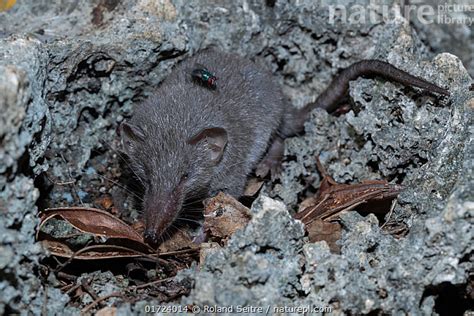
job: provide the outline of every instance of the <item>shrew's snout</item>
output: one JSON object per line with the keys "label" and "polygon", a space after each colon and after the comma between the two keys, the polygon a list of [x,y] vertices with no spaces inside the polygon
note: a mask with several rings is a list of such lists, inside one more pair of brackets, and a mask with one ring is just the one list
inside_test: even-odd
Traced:
{"label": "shrew's snout", "polygon": [[162,238],[161,237],[174,222],[180,210],[181,206],[180,190],[174,190],[172,193],[163,195],[154,195],[151,200],[147,201],[145,209],[145,226],[144,239],[146,243],[157,246]]}
{"label": "shrew's snout", "polygon": [[160,235],[153,229],[146,229],[144,233],[144,241],[149,244],[154,245],[158,244],[158,242]]}
{"label": "shrew's snout", "polygon": [[161,237],[171,225],[175,219],[177,211],[176,206],[168,203],[163,206],[159,204],[145,210],[145,227],[144,238],[145,242],[151,245],[158,245]]}

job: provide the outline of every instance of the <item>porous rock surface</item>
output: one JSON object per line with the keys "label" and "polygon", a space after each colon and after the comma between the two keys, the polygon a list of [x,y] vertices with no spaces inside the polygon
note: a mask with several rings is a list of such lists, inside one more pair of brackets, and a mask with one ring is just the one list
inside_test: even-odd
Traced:
{"label": "porous rock surface", "polygon": [[[208,46],[238,53],[268,66],[280,82],[292,106],[300,107],[315,99],[338,70],[364,58],[379,58],[449,89],[453,96],[442,98],[378,79],[359,79],[351,84],[352,110],[336,118],[316,109],[306,125],[306,134],[287,140],[284,170],[280,180],[267,186],[253,207],[254,216],[247,228],[233,236],[228,246],[209,256],[202,267],[181,272],[180,279],[194,285],[190,295],[181,299],[181,303],[198,305],[297,306],[329,306],[337,313],[365,313],[372,312],[422,314],[441,313],[446,300],[460,307],[466,306],[467,290],[472,270],[473,178],[474,163],[472,117],[474,94],[468,90],[472,80],[458,57],[447,53],[434,55],[432,49],[440,50],[439,42],[432,42],[428,29],[419,27],[417,34],[403,18],[352,25],[337,18],[330,24],[328,8],[317,1],[298,1],[298,5],[277,0],[273,7],[264,1],[161,1],[141,0],[134,2],[106,0],[43,3],[31,0],[20,2],[9,11],[0,13],[0,209],[4,218],[0,222],[0,313],[73,314],[79,310],[68,305],[68,296],[57,289],[54,278],[41,279],[41,261],[47,254],[35,240],[38,209],[50,206],[88,205],[101,193],[118,194],[122,191],[103,177],[111,177],[120,169],[116,130],[119,123],[132,114],[134,104],[148,96],[178,60]],[[316,190],[320,180],[315,165],[316,154],[336,181],[351,183],[366,179],[385,179],[402,184],[405,188],[390,216],[390,222],[407,227],[407,234],[399,240],[381,230],[377,217],[350,213],[342,217],[341,254],[331,254],[324,242],[305,244],[302,224],[289,217],[299,199]],[[122,304],[117,313],[142,312],[144,304],[160,302],[144,301],[134,304]],[[136,207],[125,198],[122,208],[133,217],[137,216]],[[117,282],[110,274],[102,273],[102,284]],[[347,3],[367,5],[368,1],[355,0]]]}

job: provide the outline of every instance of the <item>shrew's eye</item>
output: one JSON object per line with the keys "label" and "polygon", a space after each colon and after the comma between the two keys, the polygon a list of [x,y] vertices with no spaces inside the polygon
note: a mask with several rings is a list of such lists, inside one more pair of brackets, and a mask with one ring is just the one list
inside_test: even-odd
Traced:
{"label": "shrew's eye", "polygon": [[180,182],[186,181],[188,178],[188,173],[185,173],[181,178]]}

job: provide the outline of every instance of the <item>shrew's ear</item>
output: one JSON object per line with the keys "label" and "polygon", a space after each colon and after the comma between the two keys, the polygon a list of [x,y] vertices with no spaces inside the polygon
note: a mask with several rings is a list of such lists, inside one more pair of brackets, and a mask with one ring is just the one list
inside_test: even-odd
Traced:
{"label": "shrew's ear", "polygon": [[216,127],[210,127],[212,128],[207,128],[200,131],[195,135],[188,140],[188,143],[194,145],[202,141],[206,143],[210,151],[210,155],[209,158],[213,164],[217,164],[221,159],[223,155],[225,147],[227,143],[228,137],[226,130],[224,128]]}
{"label": "shrew's ear", "polygon": [[139,127],[132,124],[130,124],[126,122],[122,122],[120,126],[120,133],[122,141],[122,144],[124,148],[125,152],[130,153],[133,148],[135,143],[144,141],[145,137],[143,130]]}

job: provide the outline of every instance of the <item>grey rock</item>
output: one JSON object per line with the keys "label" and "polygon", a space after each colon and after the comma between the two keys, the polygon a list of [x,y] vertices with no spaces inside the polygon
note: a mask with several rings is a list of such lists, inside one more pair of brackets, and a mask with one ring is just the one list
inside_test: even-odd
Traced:
{"label": "grey rock", "polygon": [[[424,43],[426,43],[435,53],[449,52],[454,54],[462,60],[465,67],[473,78],[474,76],[474,57],[472,52],[474,51],[474,33],[473,29],[474,19],[474,10],[472,10],[472,1],[468,0],[453,0],[442,2],[431,0],[427,0],[420,3],[412,2],[412,10],[406,15]],[[432,8],[434,13],[421,20],[416,12],[420,12],[422,6]]]}
{"label": "grey rock", "polygon": [[[332,22],[328,5],[342,1],[298,1],[298,5],[277,0],[273,8],[266,6],[264,1],[101,1],[54,1],[50,3],[27,0],[19,2],[9,11],[0,13],[0,209],[3,216],[0,222],[0,311],[4,313],[39,314],[46,308],[48,314],[77,314],[80,310],[69,305],[69,297],[55,288],[56,278],[40,279],[37,274],[41,259],[48,255],[35,240],[38,207],[89,205],[104,192],[123,197],[118,204],[123,214],[131,219],[137,218],[139,209],[132,194],[108,180],[125,170],[115,131],[118,123],[131,117],[134,104],[149,95],[175,64],[185,57],[211,45],[249,57],[271,69],[280,82],[291,106],[300,107],[315,99],[339,70],[363,58],[379,58],[450,89],[452,95],[448,100],[378,79],[360,79],[351,83],[352,111],[337,117],[315,110],[307,123],[305,135],[286,140],[284,170],[279,183],[266,185],[262,195],[253,206],[254,216],[249,226],[233,236],[228,246],[208,256],[204,266],[180,272],[179,280],[194,287],[190,295],[173,304],[194,303],[198,305],[300,306],[329,307],[337,314],[367,312],[422,314],[439,313],[447,291],[465,289],[472,266],[473,222],[473,93],[467,90],[472,81],[472,30],[458,25],[422,25],[411,19],[417,33],[405,19],[396,16],[384,23],[381,10],[374,9],[376,20],[365,23],[349,23],[338,16]],[[387,221],[407,228],[407,235],[397,240],[379,227],[381,219],[351,213],[344,216],[340,255],[332,254],[325,243],[306,244],[301,224],[290,217],[300,199],[317,191],[321,179],[314,162],[317,155],[333,179],[351,184],[366,179],[383,179],[402,184],[405,188]],[[96,278],[97,292],[106,295],[110,283],[115,291],[127,287],[124,276],[98,272],[81,276]],[[153,300],[122,304],[117,300],[117,314],[144,313],[144,306],[161,304]],[[357,5],[368,6],[370,0],[352,0],[343,2],[350,9]],[[455,52],[461,59],[449,54],[433,55],[444,50]],[[398,1],[379,1],[391,8]],[[60,226],[58,234],[66,232]]]}

